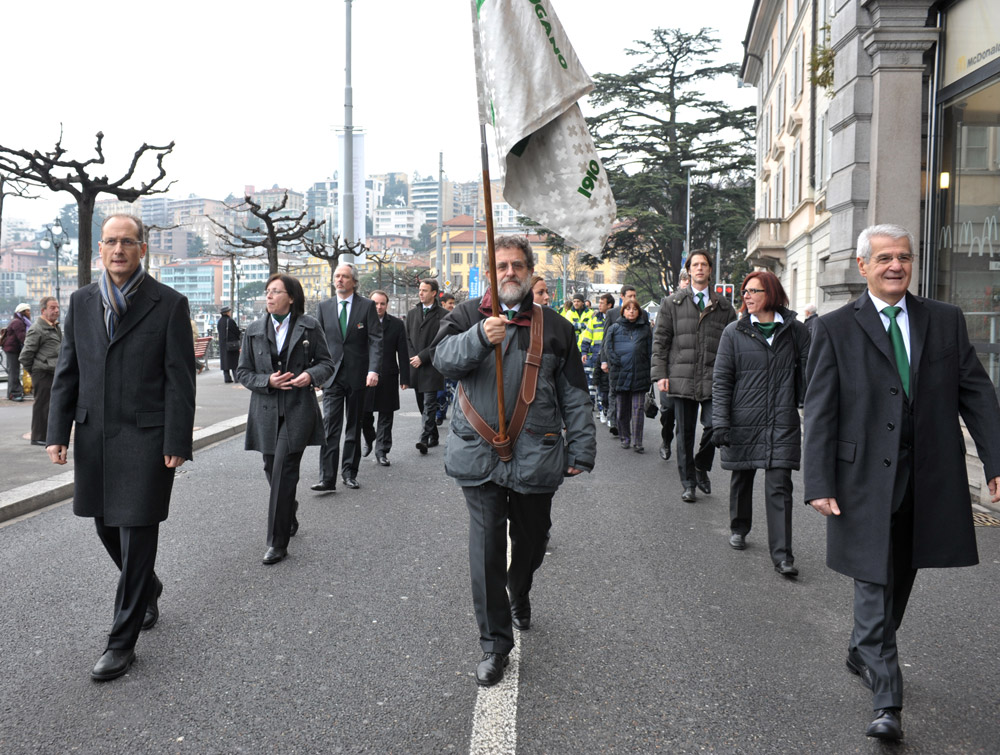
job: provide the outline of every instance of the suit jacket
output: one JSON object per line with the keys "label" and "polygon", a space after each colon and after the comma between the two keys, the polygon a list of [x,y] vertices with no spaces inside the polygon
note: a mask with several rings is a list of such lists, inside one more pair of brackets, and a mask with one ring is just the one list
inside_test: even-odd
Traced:
{"label": "suit jacket", "polygon": [[408,312],[406,324],[406,329],[409,352],[410,356],[420,356],[421,366],[417,368],[410,368],[410,376],[409,385],[417,392],[438,391],[444,389],[444,379],[432,364],[434,351],[432,344],[438,334],[440,323],[448,313],[436,300],[427,315],[423,315],[423,305],[419,304]]}
{"label": "suit jacket", "polygon": [[[807,369],[808,384],[805,401],[804,490],[806,501],[834,496],[842,513],[828,518],[827,566],[857,579],[886,585],[894,482],[900,453],[900,429],[905,400],[887,331],[867,292],[856,301],[817,319]],[[988,480],[1000,474],[1000,410],[994,388],[969,340],[963,313],[953,305],[907,294],[911,352],[911,396],[914,442],[912,453],[914,486],[913,568],[974,565],[978,560],[965,461],[966,450],[958,416],[963,419],[976,444]]]}
{"label": "suit jacket", "polygon": [[397,411],[400,407],[399,387],[409,379],[410,369],[406,335],[402,320],[387,313],[382,320],[383,336],[383,356],[378,385],[373,389],[369,389],[366,396],[365,412],[377,412]]}
{"label": "suit jacket", "polygon": [[316,319],[306,315],[295,317],[286,340],[283,361],[284,369],[297,375],[304,371],[312,376],[312,386],[277,391],[269,385],[269,377],[276,369],[278,353],[270,316],[266,314],[249,325],[245,334],[236,374],[239,382],[252,391],[245,440],[245,449],[274,455],[277,441],[279,416],[284,416],[290,452],[299,452],[309,445],[321,445],[324,437],[322,420],[314,387],[327,381],[333,373],[333,365],[325,336]]}
{"label": "suit jacket", "polygon": [[365,389],[367,373],[380,371],[382,360],[382,330],[373,302],[355,292],[346,329],[346,337],[341,337],[339,316],[340,312],[339,298],[335,296],[320,303],[317,319],[320,327],[326,334],[327,342],[334,367],[333,375],[322,385],[329,388],[337,378],[342,380],[353,390]]}
{"label": "suit jacket", "polygon": [[108,526],[148,526],[167,519],[174,470],[166,468],[163,457],[170,455],[191,459],[195,400],[195,366],[187,298],[147,275],[109,342],[98,284],[89,285],[72,293],[51,395],[47,439],[50,444],[69,445],[71,427],[76,424],[74,452],[74,514],[87,517],[103,517]]}

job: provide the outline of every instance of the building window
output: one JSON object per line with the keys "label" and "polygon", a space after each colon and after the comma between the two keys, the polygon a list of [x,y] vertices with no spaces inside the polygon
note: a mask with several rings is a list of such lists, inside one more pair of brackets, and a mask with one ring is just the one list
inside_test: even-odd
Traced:
{"label": "building window", "polygon": [[459,252],[451,254],[452,260],[452,264],[456,264],[460,265],[463,261],[463,254]]}
{"label": "building window", "polygon": [[594,271],[594,277],[593,284],[604,284],[605,280],[604,271]]}
{"label": "building window", "polygon": [[775,171],[774,196],[774,209],[772,217],[776,219],[782,219],[784,216],[784,164],[782,160],[778,165]]}
{"label": "building window", "polygon": [[787,32],[785,11],[781,10],[778,17],[778,39],[779,45],[783,45],[784,42],[787,36]]}
{"label": "building window", "polygon": [[774,124],[774,134],[780,134],[784,126],[785,114],[785,92],[787,80],[787,75],[783,73],[778,84],[776,94],[776,120]]}
{"label": "building window", "polygon": [[804,63],[802,55],[802,51],[804,46],[804,36],[796,42],[793,53],[793,74],[794,100],[797,101],[802,94],[804,81]]}
{"label": "building window", "polygon": [[801,169],[801,141],[797,138],[791,153],[790,176],[789,175],[790,188],[790,209],[793,210],[798,206],[801,200],[801,181],[800,177]]}
{"label": "building window", "polygon": [[466,257],[468,265],[473,266],[476,262],[476,253],[468,252]]}

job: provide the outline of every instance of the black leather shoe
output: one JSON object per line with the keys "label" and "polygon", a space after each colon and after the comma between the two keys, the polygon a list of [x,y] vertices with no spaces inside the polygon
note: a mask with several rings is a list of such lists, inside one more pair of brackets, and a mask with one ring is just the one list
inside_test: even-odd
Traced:
{"label": "black leather shoe", "polygon": [[354,477],[345,477],[343,480],[344,484],[347,488],[356,490],[360,488],[360,485]]}
{"label": "black leather shoe", "polygon": [[531,615],[530,597],[526,596],[520,600],[511,602],[511,613],[513,626],[520,631],[526,631],[530,629]]}
{"label": "black leather shoe", "polygon": [[688,487],[684,489],[681,497],[683,501],[690,503],[694,503],[696,500],[696,495],[694,487]]}
{"label": "black leather shoe", "polygon": [[108,649],[103,654],[91,672],[91,678],[97,681],[106,681],[120,677],[126,673],[136,658],[134,649]]}
{"label": "black leather shoe", "polygon": [[711,494],[711,483],[707,471],[696,469],[696,479],[697,487],[705,494]]}
{"label": "black leather shoe", "polygon": [[297,516],[293,514],[293,516],[289,531],[290,538],[296,535],[299,528],[299,523],[297,519]]}
{"label": "black leather shoe", "polygon": [[376,461],[378,465],[386,467],[390,466],[390,462],[385,455],[376,455]]}
{"label": "black leather shoe", "polygon": [[901,726],[901,710],[897,708],[887,708],[876,711],[876,717],[868,726],[865,732],[867,736],[884,740],[895,741],[902,739],[903,733]]}
{"label": "black leather shoe", "polygon": [[439,446],[439,439],[435,437],[429,439],[426,444],[428,448],[431,448]]}
{"label": "black leather shoe", "polygon": [[609,426],[609,431],[612,436],[618,436],[619,432],[617,427],[611,426],[610,428]]}
{"label": "black leather shoe", "polygon": [[661,445],[659,449],[659,455],[662,460],[666,461],[671,458],[671,450],[669,446],[665,446]]}
{"label": "black leather shoe", "polygon": [[362,457],[368,457],[371,453],[373,448],[371,444],[366,442],[363,446]]}
{"label": "black leather shoe", "polygon": [[874,681],[872,673],[870,669],[864,662],[856,649],[849,649],[846,661],[846,665],[849,671],[854,674],[859,676],[863,684],[869,689],[873,689]]}
{"label": "black leather shoe", "polygon": [[313,484],[310,489],[314,491],[321,492],[335,492],[336,488],[335,483],[319,482],[320,483]]}
{"label": "black leather shoe", "polygon": [[428,445],[422,441],[418,441],[415,445],[416,449],[420,452],[421,455],[426,455],[428,450]]}
{"label": "black leather shoe", "polygon": [[157,579],[154,595],[147,605],[143,622],[140,630],[148,630],[152,628],[158,620],[159,615],[158,604],[158,599],[162,593],[163,589],[163,584]]}
{"label": "black leather shoe", "polygon": [[476,670],[476,680],[478,685],[484,687],[493,686],[502,680],[505,668],[509,661],[508,656],[497,653],[485,653]]}
{"label": "black leather shoe", "polygon": [[269,547],[263,558],[263,564],[270,565],[277,563],[282,560],[287,556],[287,548],[281,548]]}
{"label": "black leather shoe", "polygon": [[745,536],[739,533],[733,532],[728,540],[731,547],[737,550],[742,550],[746,548]]}
{"label": "black leather shoe", "polygon": [[775,565],[775,569],[780,575],[790,578],[798,577],[799,572],[792,562],[787,560],[785,560]]}

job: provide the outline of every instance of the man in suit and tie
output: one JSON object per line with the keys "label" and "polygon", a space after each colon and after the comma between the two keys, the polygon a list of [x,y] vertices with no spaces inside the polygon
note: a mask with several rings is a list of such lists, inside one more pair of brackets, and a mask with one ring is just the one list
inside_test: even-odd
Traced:
{"label": "man in suit and tie", "polygon": [[324,385],[323,405],[325,437],[320,456],[321,481],[311,486],[314,491],[327,492],[336,490],[336,475],[340,454],[340,441],[342,429],[344,434],[343,460],[341,473],[345,486],[358,490],[357,474],[361,456],[361,418],[366,387],[378,385],[382,356],[382,331],[373,301],[357,294],[358,274],[355,265],[341,264],[334,271],[335,296],[320,303],[317,319],[327,338],[330,353],[334,363],[334,374]]}
{"label": "man in suit and tie", "polygon": [[431,345],[437,335],[441,321],[448,313],[438,302],[439,285],[436,279],[424,279],[419,283],[418,296],[421,303],[409,311],[406,324],[411,370],[409,383],[414,389],[417,404],[422,416],[422,425],[420,437],[416,444],[417,450],[423,455],[427,454],[428,449],[439,444],[439,435],[436,417],[438,406],[437,392],[444,389],[444,378],[432,365],[433,350]]}
{"label": "man in suit and tie", "polygon": [[66,464],[71,430],[75,422],[74,514],[95,519],[98,536],[120,571],[113,622],[106,649],[90,674],[98,682],[125,675],[135,658],[134,650],[140,630],[152,628],[159,616],[157,600],[164,587],[154,572],[159,524],[167,518],[174,473],[191,456],[195,402],[195,366],[187,298],[145,274],[141,262],[147,251],[141,220],[130,215],[114,214],[104,220],[99,248],[104,269],[97,282],[73,292],[51,393],[46,452],[55,464]]}
{"label": "man in suit and tie", "polygon": [[863,230],[858,239],[857,264],[869,288],[858,300],[817,319],[806,373],[808,384],[805,402],[804,479],[805,500],[827,518],[827,566],[854,579],[854,621],[846,664],[873,693],[874,718],[865,731],[868,736],[893,741],[902,738],[901,712],[904,693],[895,639],[918,568],[968,566],[978,562],[960,416],[976,444],[993,502],[1000,500],[1000,412],[995,391],[970,342],[963,313],[957,306],[908,294],[914,259],[914,238],[904,227],[878,224]]}
{"label": "man in suit and tie", "polygon": [[[375,290],[371,295],[382,329],[382,365],[377,386],[367,392],[362,430],[365,440],[364,456],[368,456],[374,446],[376,461],[380,466],[391,466],[387,456],[391,449],[394,412],[400,408],[399,390],[406,391],[409,372],[409,360],[403,321],[387,313],[389,297],[385,291]],[[374,414],[377,410],[379,417],[376,431]]]}

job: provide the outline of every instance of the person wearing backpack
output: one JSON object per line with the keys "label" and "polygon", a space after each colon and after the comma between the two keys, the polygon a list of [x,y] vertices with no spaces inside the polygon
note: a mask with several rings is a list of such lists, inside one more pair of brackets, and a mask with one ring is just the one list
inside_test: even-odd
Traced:
{"label": "person wearing backpack", "polygon": [[5,353],[8,376],[7,391],[7,400],[19,402],[23,401],[24,393],[21,378],[20,354],[24,345],[27,331],[31,324],[30,304],[20,302],[15,309],[14,315],[4,332],[2,347]]}

